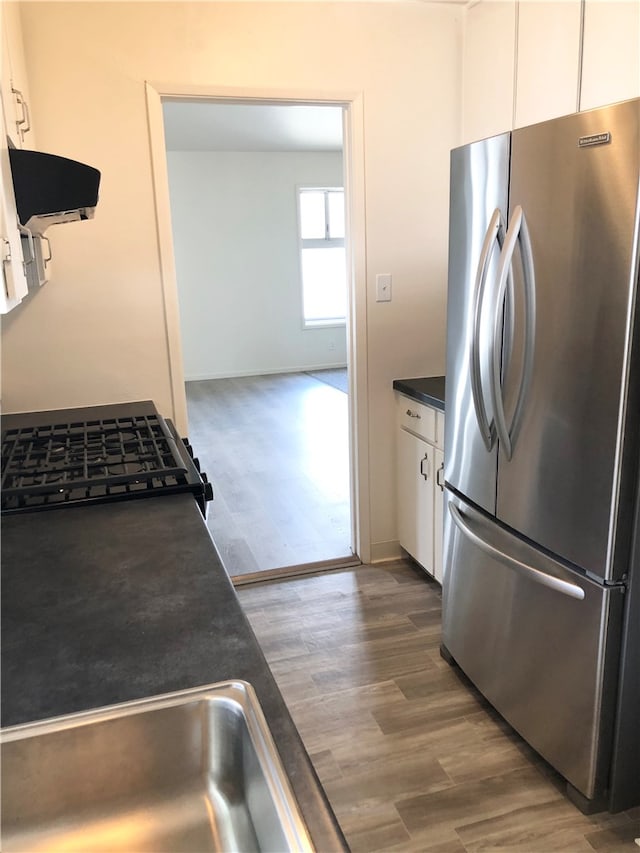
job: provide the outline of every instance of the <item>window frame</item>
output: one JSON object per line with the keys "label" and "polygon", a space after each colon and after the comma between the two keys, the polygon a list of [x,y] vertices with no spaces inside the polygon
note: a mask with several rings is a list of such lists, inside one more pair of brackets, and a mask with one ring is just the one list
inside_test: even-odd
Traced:
{"label": "window frame", "polygon": [[[345,248],[345,275],[346,273],[346,244],[345,237],[335,238],[330,237],[329,196],[330,192],[338,192],[342,194],[344,206],[345,192],[344,186],[333,186],[309,184],[296,185],[297,230],[299,269],[299,284],[302,330],[336,328],[345,328],[347,320],[346,316],[347,308],[344,317],[309,320],[305,317],[304,302],[303,253],[304,248]],[[302,238],[301,197],[304,192],[322,192],[326,195],[324,200],[325,216],[325,238]]]}

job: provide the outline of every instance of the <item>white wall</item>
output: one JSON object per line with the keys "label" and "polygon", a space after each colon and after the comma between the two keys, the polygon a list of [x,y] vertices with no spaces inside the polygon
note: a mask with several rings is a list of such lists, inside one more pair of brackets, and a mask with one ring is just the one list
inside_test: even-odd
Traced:
{"label": "white wall", "polygon": [[190,380],[310,369],[346,365],[346,328],[302,328],[296,185],[342,186],[342,152],[241,152],[171,151],[167,154],[185,379]]}
{"label": "white wall", "polygon": [[[100,198],[95,220],[50,228],[57,279],[8,315],[3,325],[3,402],[6,412],[152,397],[164,414],[172,415],[171,382],[145,98],[145,80],[181,85],[302,91],[310,94],[358,92],[363,103],[366,216],[368,419],[370,449],[371,539],[373,557],[396,547],[393,378],[444,373],[448,211],[449,151],[458,140],[461,7],[454,4],[413,2],[367,3],[65,2],[24,2],[22,16],[33,109],[39,147],[95,165],[103,171]],[[375,274],[393,273],[393,302],[375,303]]]}

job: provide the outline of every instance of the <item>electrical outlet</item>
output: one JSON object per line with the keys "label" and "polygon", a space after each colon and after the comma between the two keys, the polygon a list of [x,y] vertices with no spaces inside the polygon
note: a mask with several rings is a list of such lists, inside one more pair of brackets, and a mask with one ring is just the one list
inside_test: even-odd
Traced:
{"label": "electrical outlet", "polygon": [[390,302],[392,297],[392,278],[391,274],[376,274],[376,302]]}

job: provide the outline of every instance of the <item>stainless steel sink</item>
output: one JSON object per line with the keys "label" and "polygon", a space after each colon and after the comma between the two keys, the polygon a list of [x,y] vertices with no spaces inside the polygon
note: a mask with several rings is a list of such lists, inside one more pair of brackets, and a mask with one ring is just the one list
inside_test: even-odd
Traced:
{"label": "stainless steel sink", "polygon": [[313,848],[253,688],[248,683],[236,680],[5,729],[0,734],[2,758],[2,851],[55,852],[71,853],[150,853],[224,851],[309,851]]}

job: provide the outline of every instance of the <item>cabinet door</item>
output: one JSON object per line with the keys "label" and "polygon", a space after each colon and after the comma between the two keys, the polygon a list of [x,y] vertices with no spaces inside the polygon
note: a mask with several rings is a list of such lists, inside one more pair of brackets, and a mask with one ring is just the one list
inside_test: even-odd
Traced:
{"label": "cabinet door", "polygon": [[1,84],[0,89],[5,112],[6,131],[15,147],[35,148],[32,131],[28,102],[29,98],[19,3],[0,3],[0,22]]}
{"label": "cabinet door", "polygon": [[433,574],[434,463],[434,447],[403,429],[398,429],[398,524],[400,544],[429,574]]}
{"label": "cabinet door", "polygon": [[437,581],[442,583],[443,573],[443,530],[444,520],[443,516],[444,494],[444,453],[440,450],[434,449],[434,467],[435,471],[434,494],[434,576]]}
{"label": "cabinet door", "polygon": [[514,51],[516,27],[516,0],[505,0],[505,2],[481,2],[469,7],[465,13],[463,63],[462,132],[461,145],[510,130],[513,121],[514,63]]}
{"label": "cabinet door", "polygon": [[517,50],[515,127],[521,127],[577,111],[581,28],[581,0],[563,0],[559,2],[529,1],[519,4]]}
{"label": "cabinet door", "polygon": [[0,248],[2,271],[2,278],[0,284],[0,313],[6,313],[17,305],[27,293],[27,282],[23,261],[21,237],[18,227],[18,221],[5,128],[3,103],[0,98],[0,176],[2,183],[2,191],[0,199]]}
{"label": "cabinet door", "polygon": [[580,109],[585,110],[640,96],[640,0],[585,0],[582,77],[580,101]]}

